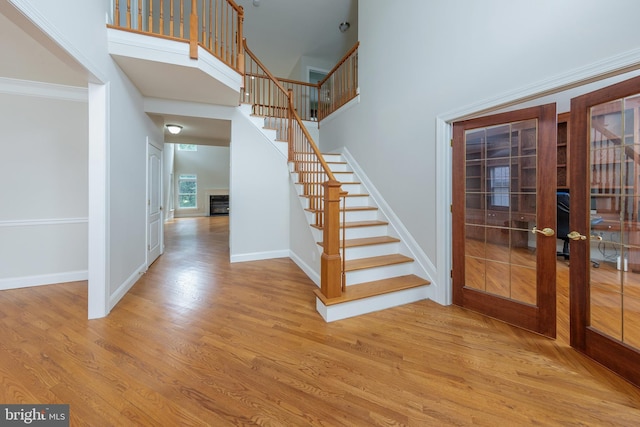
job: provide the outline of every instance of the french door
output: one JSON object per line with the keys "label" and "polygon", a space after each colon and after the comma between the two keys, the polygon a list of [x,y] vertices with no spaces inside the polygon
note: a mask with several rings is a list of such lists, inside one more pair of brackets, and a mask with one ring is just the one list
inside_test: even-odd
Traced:
{"label": "french door", "polygon": [[[570,213],[571,245],[570,286],[571,346],[640,386],[640,122],[640,78],[634,78],[572,99],[570,126],[570,190],[571,198]],[[594,257],[598,257],[599,267],[590,262]]]}
{"label": "french door", "polygon": [[555,275],[556,271],[556,140],[557,136],[555,103],[454,123],[453,129],[453,171],[452,192],[453,238],[452,271],[454,304],[461,306],[550,337],[556,337]]}

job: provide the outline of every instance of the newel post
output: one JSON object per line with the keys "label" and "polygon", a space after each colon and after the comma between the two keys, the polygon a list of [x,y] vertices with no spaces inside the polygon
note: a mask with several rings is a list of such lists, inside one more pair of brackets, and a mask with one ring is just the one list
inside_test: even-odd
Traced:
{"label": "newel post", "polygon": [[198,59],[198,25],[197,4],[197,0],[192,0],[191,5],[191,10],[189,26],[189,31],[190,35],[189,40],[190,41],[189,48],[190,59]]}
{"label": "newel post", "polygon": [[323,236],[323,252],[321,258],[321,292],[327,298],[331,298],[340,297],[342,288],[341,283],[340,229],[340,199],[341,185],[339,181],[331,180],[324,183],[324,213]]}

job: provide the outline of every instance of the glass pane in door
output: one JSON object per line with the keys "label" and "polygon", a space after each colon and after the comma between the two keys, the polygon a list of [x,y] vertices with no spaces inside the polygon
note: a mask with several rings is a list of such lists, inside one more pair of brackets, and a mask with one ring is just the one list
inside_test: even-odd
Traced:
{"label": "glass pane in door", "polygon": [[591,202],[590,225],[591,259],[589,304],[590,308],[589,319],[590,327],[616,340],[640,349],[640,267],[640,224],[638,220],[640,205],[639,193],[640,187],[640,97],[634,96],[590,107],[590,174]]}
{"label": "glass pane in door", "polygon": [[536,267],[535,238],[529,231],[535,225],[536,215],[537,153],[537,119],[532,119],[465,131],[465,286],[508,299],[533,305],[536,305]]}

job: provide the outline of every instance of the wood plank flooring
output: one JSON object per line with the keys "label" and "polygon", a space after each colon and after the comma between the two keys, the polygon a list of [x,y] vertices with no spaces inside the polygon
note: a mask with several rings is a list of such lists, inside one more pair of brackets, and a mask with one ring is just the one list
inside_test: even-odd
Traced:
{"label": "wood plank flooring", "polygon": [[635,426],[640,424],[640,390],[570,348],[567,342],[568,321],[566,279],[568,272],[564,262],[558,262],[559,278],[566,280],[559,292],[559,338],[554,341],[453,306],[445,308],[427,300],[327,325],[315,311],[314,284],[288,259],[229,264],[227,217],[177,219],[167,225],[167,250],[105,319],[87,320],[87,283],[70,283],[0,292],[0,403],[69,403],[72,426],[216,426],[239,425],[289,426],[370,426],[375,425],[454,426]]}

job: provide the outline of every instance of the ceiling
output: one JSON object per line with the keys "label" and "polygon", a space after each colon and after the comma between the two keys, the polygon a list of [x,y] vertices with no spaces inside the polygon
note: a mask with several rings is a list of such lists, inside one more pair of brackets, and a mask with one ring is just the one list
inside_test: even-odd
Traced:
{"label": "ceiling", "polygon": [[[334,64],[357,42],[357,0],[257,0],[258,7],[253,5],[254,0],[235,0],[245,10],[244,35],[250,48],[275,76],[288,77],[302,57],[312,58]],[[6,2],[0,2],[0,54],[11,61],[0,61],[0,77],[44,82],[72,86],[86,87],[90,77],[71,56],[40,31],[11,5]],[[213,145],[228,145],[230,138],[230,125],[228,121],[166,115],[162,116],[155,115],[150,118],[161,127],[163,123],[176,122],[185,127],[180,135],[180,142]],[[339,23],[346,21],[350,23],[350,29],[343,33],[338,30]]]}
{"label": "ceiling", "polygon": [[[237,4],[243,7],[245,12],[244,33],[248,46],[264,64],[274,76],[288,77],[301,56],[316,58],[334,64],[358,41],[357,9],[357,0],[258,0],[259,7],[253,6],[253,0],[236,0]],[[350,29],[343,33],[339,31],[339,24],[346,21],[350,23]]]}

